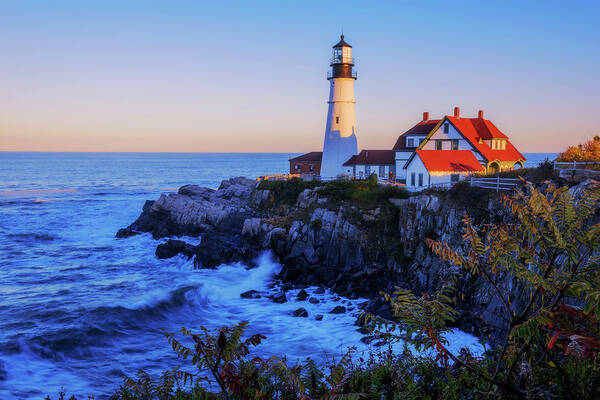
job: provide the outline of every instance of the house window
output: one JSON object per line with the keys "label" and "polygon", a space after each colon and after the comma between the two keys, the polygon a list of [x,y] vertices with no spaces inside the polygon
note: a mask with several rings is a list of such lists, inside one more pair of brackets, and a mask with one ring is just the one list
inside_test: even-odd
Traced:
{"label": "house window", "polygon": [[459,141],[457,140],[452,140],[451,143],[451,149],[454,150],[458,150],[459,148]]}
{"label": "house window", "polygon": [[300,169],[300,165],[298,164],[296,164],[295,167],[296,170],[299,170]]}
{"label": "house window", "polygon": [[422,187],[423,185],[423,173],[419,173],[418,177],[418,181],[419,187]]}
{"label": "house window", "polygon": [[313,172],[314,170],[314,166],[312,165],[309,166],[309,171]]}
{"label": "house window", "polygon": [[352,172],[353,171],[352,175],[355,177],[356,177],[356,167],[354,164],[353,168]]}
{"label": "house window", "polygon": [[413,173],[411,173],[411,186],[415,186],[415,181],[416,175],[413,171]]}
{"label": "house window", "polygon": [[385,177],[385,166],[379,166],[379,176],[383,177],[384,175]]}
{"label": "house window", "polygon": [[449,133],[449,123],[445,123],[447,124],[444,124],[443,132],[446,134]]}
{"label": "house window", "polygon": [[438,150],[442,150],[442,140],[436,140],[435,143],[435,149]]}
{"label": "house window", "polygon": [[457,183],[459,181],[460,175],[458,174],[451,174],[450,178],[452,184],[453,183]]}
{"label": "house window", "polygon": [[339,124],[339,116],[336,116],[336,124]]}
{"label": "house window", "polygon": [[414,139],[410,138],[408,139],[407,140],[407,147],[415,147],[414,144]]}
{"label": "house window", "polygon": [[370,167],[370,165],[366,165],[365,168],[365,173],[367,177],[370,176],[371,172]]}

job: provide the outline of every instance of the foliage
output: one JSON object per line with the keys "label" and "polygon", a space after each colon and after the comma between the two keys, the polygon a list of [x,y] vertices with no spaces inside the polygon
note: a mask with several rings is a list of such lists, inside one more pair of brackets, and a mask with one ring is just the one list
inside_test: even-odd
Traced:
{"label": "foliage", "polygon": [[261,181],[258,186],[258,190],[270,190],[273,194],[275,201],[279,204],[291,205],[295,203],[300,193],[301,193],[306,189],[313,189],[321,184],[321,182],[316,180],[308,181],[297,178],[293,178],[289,180],[271,181],[267,180]]}
{"label": "foliage", "polygon": [[537,167],[533,168],[523,168],[500,172],[499,175],[502,178],[521,178],[536,184],[540,184],[548,180],[556,182],[560,181],[560,177],[555,171],[553,163],[548,159],[547,159]]}
{"label": "foliage", "polygon": [[[362,394],[348,391],[348,382],[350,378],[351,352],[346,353],[338,362],[330,362],[327,373],[323,371],[310,359],[303,363],[289,367],[284,359],[273,357],[267,360],[257,357],[249,358],[250,349],[260,344],[266,338],[258,333],[243,339],[248,322],[242,322],[232,327],[224,327],[212,332],[202,327],[199,335],[182,327],[182,336],[192,338],[192,346],[186,345],[172,333],[165,333],[172,348],[182,360],[189,360],[197,372],[188,372],[178,368],[164,373],[156,381],[143,371],[139,371],[137,379],[126,378],[123,387],[113,395],[112,400],[153,400],[246,399],[283,399],[310,399],[316,397],[323,399],[352,400],[362,398]],[[212,392],[209,388],[218,388],[218,392]],[[207,388],[203,387],[201,383],[206,384]]]}
{"label": "foliage", "polygon": [[404,188],[393,186],[382,185],[378,184],[376,179],[369,179],[367,180],[340,180],[328,182],[321,186],[318,190],[319,195],[327,198],[334,204],[338,205],[344,201],[364,209],[373,208],[385,203],[391,198],[395,198],[404,199],[409,197],[409,193]]}
{"label": "foliage", "polygon": [[596,135],[590,140],[582,144],[577,145],[568,147],[566,151],[562,153],[558,156],[557,161],[564,162],[600,162],[600,136]]}
{"label": "foliage", "polygon": [[[432,295],[425,294],[419,297],[401,288],[388,297],[395,315],[407,330],[416,345],[432,348],[437,352],[437,359],[443,366],[450,360],[473,376],[487,382],[487,394],[499,398],[547,398],[550,394],[571,398],[598,398],[600,394],[600,369],[596,362],[600,349],[600,255],[600,223],[593,224],[600,192],[585,192],[577,202],[566,188],[551,187],[542,193],[529,184],[512,197],[505,197],[505,204],[513,216],[512,222],[476,228],[469,217],[464,216],[466,251],[457,250],[442,242],[428,240],[427,244],[435,254],[451,264],[461,267],[469,274],[484,279],[503,306],[501,313],[504,334],[503,345],[483,358],[464,359],[448,350],[442,338],[457,313],[452,309],[451,282]],[[523,292],[509,290],[511,286],[523,287]],[[388,329],[386,333],[393,338],[400,338]],[[384,325],[371,316],[381,330]]]}

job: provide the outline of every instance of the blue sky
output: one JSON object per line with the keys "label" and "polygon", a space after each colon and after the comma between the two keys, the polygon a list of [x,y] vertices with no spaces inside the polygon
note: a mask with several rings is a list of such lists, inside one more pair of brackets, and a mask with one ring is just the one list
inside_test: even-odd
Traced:
{"label": "blue sky", "polygon": [[557,151],[600,132],[595,119],[600,109],[600,2],[513,2],[509,1],[405,2],[323,2],[77,1],[22,1],[0,1],[0,150],[141,151],[267,151],[297,152],[320,149],[324,132],[328,83],[325,78],[332,45],[336,42],[342,29],[354,49],[358,78],[356,85],[358,139],[360,148],[390,148],[398,136],[419,120],[423,110],[435,117],[450,113],[458,105],[465,116],[474,116],[479,108],[525,152]]}

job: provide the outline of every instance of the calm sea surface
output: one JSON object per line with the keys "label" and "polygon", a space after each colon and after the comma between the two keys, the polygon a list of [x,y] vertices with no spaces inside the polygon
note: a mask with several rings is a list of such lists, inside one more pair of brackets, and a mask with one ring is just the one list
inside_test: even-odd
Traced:
{"label": "calm sea surface", "polygon": [[[351,314],[333,315],[327,313],[339,302],[350,302],[344,298],[335,302],[333,294],[320,295],[321,304],[293,301],[294,291],[288,293],[289,303],[275,304],[266,299],[242,300],[238,294],[251,289],[268,289],[279,267],[265,253],[257,269],[247,270],[241,265],[229,265],[213,271],[193,271],[191,263],[182,258],[159,260],[153,256],[157,242],[147,235],[115,240],[116,231],[132,222],[140,213],[144,201],[191,183],[216,188],[222,179],[241,175],[253,178],[260,175],[287,172],[289,154],[224,154],[108,153],[0,153],[0,399],[43,399],[48,393],[54,398],[62,387],[78,395],[96,394],[96,398],[104,398],[121,383],[124,375],[133,376],[140,367],[154,374],[178,364],[160,330],[176,331],[183,326],[194,329],[202,325],[213,328],[246,320],[251,322],[251,331],[267,335],[267,340],[257,351],[258,355],[286,354],[293,361],[311,357],[321,359],[327,355],[340,355],[349,345],[364,349]],[[480,348],[475,338],[457,331],[449,337],[454,349],[467,345],[475,349]],[[527,166],[534,165],[555,154],[527,154]],[[311,318],[293,318],[290,312],[301,306],[308,308]],[[315,321],[312,317],[319,313],[325,314],[323,321]],[[197,244],[199,238],[185,238]]]}

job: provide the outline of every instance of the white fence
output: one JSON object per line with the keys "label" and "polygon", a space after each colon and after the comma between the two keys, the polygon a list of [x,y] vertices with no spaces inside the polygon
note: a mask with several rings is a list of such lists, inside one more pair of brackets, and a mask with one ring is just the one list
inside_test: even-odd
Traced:
{"label": "white fence", "polygon": [[590,167],[596,166],[600,167],[600,162],[559,162],[555,161],[553,164],[555,170],[570,170],[583,169],[587,169]]}
{"label": "white fence", "polygon": [[516,187],[519,183],[521,179],[505,178],[501,178],[498,176],[494,178],[488,178],[470,177],[470,186],[496,190],[497,192],[501,190],[511,190]]}

